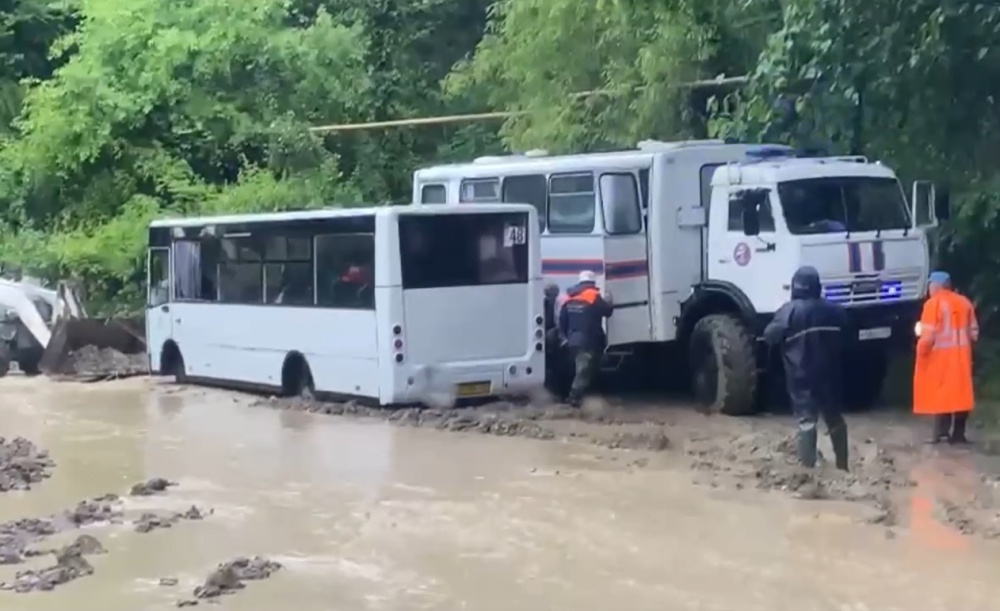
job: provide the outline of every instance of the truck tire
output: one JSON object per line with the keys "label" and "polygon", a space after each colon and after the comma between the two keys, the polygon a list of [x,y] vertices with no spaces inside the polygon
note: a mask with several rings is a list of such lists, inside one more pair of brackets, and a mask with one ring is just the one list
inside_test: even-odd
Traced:
{"label": "truck tire", "polygon": [[884,385],[888,370],[888,355],[877,349],[870,351],[853,355],[849,360],[844,377],[844,404],[847,411],[865,411],[876,405],[881,398]]}
{"label": "truck tire", "polygon": [[709,412],[736,416],[753,414],[756,410],[757,368],[753,339],[741,321],[732,316],[723,314],[705,316],[694,325],[689,342],[689,359],[692,384],[696,399],[703,409]]}

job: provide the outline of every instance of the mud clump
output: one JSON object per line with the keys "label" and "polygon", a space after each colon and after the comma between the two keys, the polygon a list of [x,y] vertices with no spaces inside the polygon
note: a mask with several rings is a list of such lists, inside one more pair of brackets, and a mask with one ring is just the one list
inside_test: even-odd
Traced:
{"label": "mud clump", "polygon": [[[191,506],[187,511],[164,515],[159,515],[154,513],[148,512],[141,514],[139,518],[133,522],[135,532],[143,533],[147,533],[157,529],[170,528],[175,524],[183,520],[201,520],[205,518],[206,513],[202,510],[195,506]],[[210,509],[207,513],[210,516],[212,512]]]}
{"label": "mud clump", "polygon": [[610,439],[595,439],[596,444],[613,449],[644,450],[659,452],[667,450],[670,446],[670,441],[662,428],[658,427],[650,431],[615,433]]}
{"label": "mud clump", "polygon": [[170,487],[178,485],[176,483],[163,478],[156,477],[133,485],[129,491],[130,496],[151,496],[165,491]]}
{"label": "mud clump", "polygon": [[795,455],[795,437],[774,431],[757,431],[736,436],[694,440],[685,451],[692,460],[691,466],[712,481],[720,477],[736,479],[739,488],[750,482],[759,489],[786,491],[804,499],[833,499],[853,501],[866,501],[877,504],[893,489],[910,487],[912,483],[905,472],[897,468],[894,458],[871,440],[851,446],[852,462],[848,474],[833,468],[831,457],[825,457],[820,450],[820,461],[816,469],[805,469],[799,465]]}
{"label": "mud clump", "polygon": [[274,573],[282,568],[282,564],[257,556],[250,558],[238,558],[219,565],[208,577],[203,585],[197,587],[193,592],[194,598],[177,601],[176,607],[186,607],[198,605],[200,600],[213,601],[221,596],[232,594],[246,587],[245,581],[260,580],[268,578]]}
{"label": "mud clump", "polygon": [[89,535],[81,535],[72,543],[55,552],[55,564],[39,570],[27,570],[18,572],[13,582],[5,582],[0,585],[0,590],[11,590],[18,593],[26,593],[36,591],[47,591],[52,590],[56,587],[82,577],[93,574],[94,568],[84,556],[106,553],[103,547],[97,539]]}
{"label": "mud clump", "polygon": [[47,452],[38,448],[30,441],[21,437],[10,439],[0,437],[0,493],[15,490],[29,490],[32,484],[38,483],[50,476],[49,470],[56,465],[49,457]]}
{"label": "mud clump", "polygon": [[68,356],[65,373],[105,380],[148,374],[148,361],[145,353],[135,354],[125,354],[111,348],[100,348],[90,345],[71,352]]}

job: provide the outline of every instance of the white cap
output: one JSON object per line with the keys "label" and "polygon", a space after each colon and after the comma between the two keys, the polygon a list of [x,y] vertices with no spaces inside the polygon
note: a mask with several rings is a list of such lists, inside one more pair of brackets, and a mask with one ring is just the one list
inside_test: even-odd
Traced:
{"label": "white cap", "polygon": [[581,283],[588,282],[596,282],[596,276],[594,272],[589,270],[584,271],[580,272],[578,281]]}

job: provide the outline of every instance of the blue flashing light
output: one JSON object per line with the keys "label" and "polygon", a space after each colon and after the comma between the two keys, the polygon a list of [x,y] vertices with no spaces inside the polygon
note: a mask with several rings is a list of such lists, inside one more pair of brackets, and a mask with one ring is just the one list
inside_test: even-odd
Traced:
{"label": "blue flashing light", "polygon": [[748,161],[763,161],[771,159],[776,159],[794,157],[796,152],[791,147],[780,145],[760,145],[749,149],[745,152]]}
{"label": "blue flashing light", "polygon": [[[900,300],[903,296],[903,285],[902,281],[896,280],[887,280],[879,283],[876,300],[882,302]],[[839,283],[835,284],[830,284],[823,287],[823,295],[826,300],[833,302],[848,302],[853,295],[853,291],[851,283]],[[866,293],[856,296],[861,297],[876,297],[871,293]]]}

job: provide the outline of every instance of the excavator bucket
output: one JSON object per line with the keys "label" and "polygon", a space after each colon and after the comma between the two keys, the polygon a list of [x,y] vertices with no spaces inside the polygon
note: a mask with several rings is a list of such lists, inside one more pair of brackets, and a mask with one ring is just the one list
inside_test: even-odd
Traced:
{"label": "excavator bucket", "polygon": [[[142,317],[106,319],[88,318],[60,318],[55,324],[38,368],[47,375],[90,374],[107,374],[121,376],[144,373],[145,363],[138,355],[144,355],[146,350],[145,335],[145,322]],[[124,360],[119,355],[133,356]]]}

